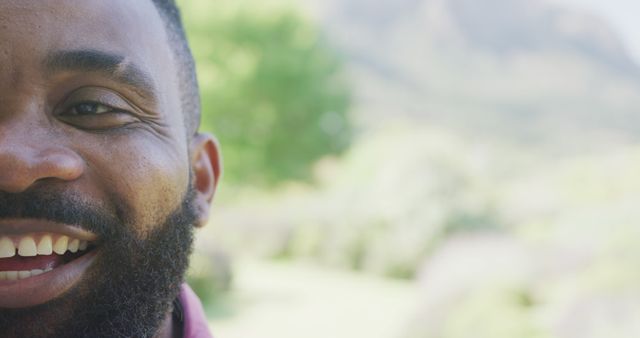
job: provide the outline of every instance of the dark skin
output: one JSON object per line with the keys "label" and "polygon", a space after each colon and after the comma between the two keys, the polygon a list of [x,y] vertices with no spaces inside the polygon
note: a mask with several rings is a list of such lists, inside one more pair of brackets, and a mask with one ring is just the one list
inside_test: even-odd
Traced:
{"label": "dark skin", "polygon": [[[62,0],[58,1],[0,0],[0,191],[18,193],[45,185],[76,193],[107,210],[116,210],[111,199],[115,196],[128,206],[135,232],[142,239],[173,210],[178,207],[187,190],[191,171],[196,194],[195,203],[198,214],[197,226],[205,225],[220,172],[218,145],[211,136],[187,131],[181,106],[175,57],[168,41],[164,22],[151,2],[139,0]],[[167,318],[158,333],[158,337],[173,337],[178,333],[167,314]]]}

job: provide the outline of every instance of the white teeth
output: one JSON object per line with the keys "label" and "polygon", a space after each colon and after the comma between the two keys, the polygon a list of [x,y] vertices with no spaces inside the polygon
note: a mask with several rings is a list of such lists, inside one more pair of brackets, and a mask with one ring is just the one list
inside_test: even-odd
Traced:
{"label": "white teeth", "polygon": [[0,259],[13,257],[17,255],[24,257],[33,257],[39,255],[50,255],[54,253],[59,255],[63,255],[68,251],[74,253],[86,250],[90,244],[86,241],[72,238],[62,235],[43,234],[42,236],[35,235],[28,235],[16,238],[5,236],[0,236]]}
{"label": "white teeth", "polygon": [[78,251],[79,245],[79,240],[77,239],[73,239],[68,245],[68,250],[73,253],[75,253]]}
{"label": "white teeth", "polygon": [[53,250],[56,254],[62,255],[67,251],[69,238],[66,236],[60,236],[56,241],[54,245]]}
{"label": "white teeth", "polygon": [[[34,257],[38,255],[52,255],[54,252],[59,255],[63,255],[68,251],[74,253],[85,250],[89,247],[89,242],[62,235],[46,234],[40,235],[36,234],[18,237],[0,236],[0,259],[9,258],[16,256],[16,254],[23,257]],[[52,266],[42,269],[37,269],[17,271],[0,271],[0,281],[15,281],[37,276],[53,270]],[[34,238],[39,238],[38,242]]]}
{"label": "white teeth", "polygon": [[25,257],[30,257],[37,256],[37,247],[34,239],[30,236],[26,236],[20,239],[18,250],[18,255]]}
{"label": "white teeth", "polygon": [[25,279],[31,277],[37,276],[44,273],[52,270],[52,268],[45,269],[47,270],[36,269],[28,271],[0,271],[0,281],[7,280],[13,280],[11,281]]}
{"label": "white teeth", "polygon": [[40,255],[51,255],[53,251],[52,239],[51,235],[44,235],[40,240],[40,241],[37,248],[37,253]]}
{"label": "white teeth", "polygon": [[6,279],[9,280],[17,280],[18,278],[18,272],[16,271],[7,271],[6,274]]}
{"label": "white teeth", "polygon": [[15,256],[15,248],[14,244],[12,240],[6,237],[2,237],[1,239],[0,237],[0,258],[7,258]]}

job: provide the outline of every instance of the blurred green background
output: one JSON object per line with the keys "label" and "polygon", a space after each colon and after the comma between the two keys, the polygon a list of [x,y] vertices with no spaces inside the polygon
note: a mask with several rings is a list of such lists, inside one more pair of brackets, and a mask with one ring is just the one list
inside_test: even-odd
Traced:
{"label": "blurred green background", "polygon": [[640,245],[639,209],[640,195],[640,56],[620,15],[632,9],[634,3],[616,0],[618,11],[597,11],[604,1],[467,0],[181,0],[181,9],[196,60],[203,101],[203,130],[214,133],[222,143],[225,169],[210,224],[200,233],[188,280],[205,304],[216,337],[515,338],[611,338],[640,337]]}

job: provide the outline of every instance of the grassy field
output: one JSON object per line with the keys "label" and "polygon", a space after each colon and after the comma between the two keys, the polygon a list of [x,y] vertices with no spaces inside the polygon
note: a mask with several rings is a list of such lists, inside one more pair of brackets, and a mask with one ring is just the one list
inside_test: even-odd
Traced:
{"label": "grassy field", "polygon": [[254,337],[269,338],[344,338],[362,337],[373,338],[391,338],[399,336],[414,312],[416,287],[412,282],[392,281],[380,278],[326,269],[312,265],[246,260],[235,262],[234,290],[222,306],[208,309],[211,318],[210,323],[215,336],[227,338],[250,338]]}

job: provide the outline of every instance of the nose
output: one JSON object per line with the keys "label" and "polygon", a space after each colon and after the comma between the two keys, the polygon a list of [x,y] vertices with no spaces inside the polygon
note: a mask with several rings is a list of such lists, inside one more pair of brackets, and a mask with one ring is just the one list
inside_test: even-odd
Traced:
{"label": "nose", "polygon": [[38,182],[46,180],[72,181],[80,177],[84,170],[84,162],[78,154],[69,148],[59,145],[49,137],[38,136],[35,130],[28,134],[23,132],[9,131],[3,125],[0,129],[0,191],[15,193],[23,192]]}

